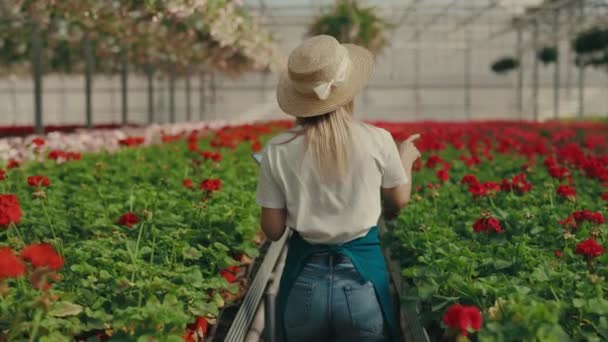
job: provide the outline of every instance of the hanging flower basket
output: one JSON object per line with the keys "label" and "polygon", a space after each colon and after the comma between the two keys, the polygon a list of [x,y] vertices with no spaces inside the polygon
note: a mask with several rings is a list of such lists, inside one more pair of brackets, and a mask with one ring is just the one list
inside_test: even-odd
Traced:
{"label": "hanging flower basket", "polygon": [[546,65],[557,62],[559,57],[559,52],[556,47],[545,47],[538,51],[537,57],[544,65]]}
{"label": "hanging flower basket", "polygon": [[334,8],[330,12],[321,15],[312,23],[308,33],[310,36],[319,35],[329,35],[334,37],[341,43],[350,43],[363,46],[370,50],[375,55],[379,54],[389,43],[387,32],[391,25],[376,14],[376,9],[372,7],[366,8],[360,7],[356,0],[338,0]]}

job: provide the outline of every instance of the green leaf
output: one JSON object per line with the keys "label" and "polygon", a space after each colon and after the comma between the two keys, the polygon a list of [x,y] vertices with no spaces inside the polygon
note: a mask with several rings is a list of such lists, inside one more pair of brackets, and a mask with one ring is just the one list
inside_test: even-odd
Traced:
{"label": "green leaf", "polygon": [[586,305],[586,301],[585,299],[575,298],[572,301],[574,307],[577,308],[581,308],[585,306]]}
{"label": "green leaf", "polygon": [[56,302],[53,306],[49,313],[51,316],[58,317],[63,317],[74,316],[78,315],[83,311],[83,307],[79,305],[64,301]]}

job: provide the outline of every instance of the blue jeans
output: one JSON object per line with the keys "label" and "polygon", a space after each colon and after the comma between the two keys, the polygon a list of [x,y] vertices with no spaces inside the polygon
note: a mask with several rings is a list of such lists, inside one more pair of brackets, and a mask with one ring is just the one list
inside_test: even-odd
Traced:
{"label": "blue jeans", "polygon": [[387,335],[380,305],[371,282],[364,282],[351,261],[346,257],[340,256],[337,263],[333,257],[327,257],[328,261],[324,262],[315,261],[307,262],[290,291],[287,300],[284,320],[287,342],[321,342],[325,341],[340,342],[368,342],[385,341]]}

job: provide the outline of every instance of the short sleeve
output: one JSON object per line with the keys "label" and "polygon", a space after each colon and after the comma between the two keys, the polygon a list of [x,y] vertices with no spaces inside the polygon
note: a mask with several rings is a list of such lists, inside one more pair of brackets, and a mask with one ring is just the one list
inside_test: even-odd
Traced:
{"label": "short sleeve", "polygon": [[285,208],[286,203],[284,194],[276,180],[273,176],[271,169],[270,156],[266,148],[262,154],[262,160],[260,164],[260,170],[256,193],[256,201],[259,206],[274,209],[281,209]]}
{"label": "short sleeve", "polygon": [[383,131],[384,135],[383,144],[383,152],[384,162],[383,160],[384,169],[382,175],[382,188],[391,188],[409,183],[409,179],[403,167],[397,146],[389,132]]}

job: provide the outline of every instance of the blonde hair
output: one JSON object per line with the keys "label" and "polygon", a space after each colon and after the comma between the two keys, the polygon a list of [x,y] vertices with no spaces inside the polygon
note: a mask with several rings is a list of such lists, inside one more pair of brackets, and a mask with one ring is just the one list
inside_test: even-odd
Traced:
{"label": "blonde hair", "polygon": [[305,135],[305,148],[308,155],[313,158],[320,176],[324,180],[334,180],[339,179],[345,176],[350,172],[352,140],[351,135],[351,127],[354,105],[352,101],[342,107],[323,115],[305,118],[297,118],[296,123],[302,126],[302,130],[296,133],[296,136]]}

